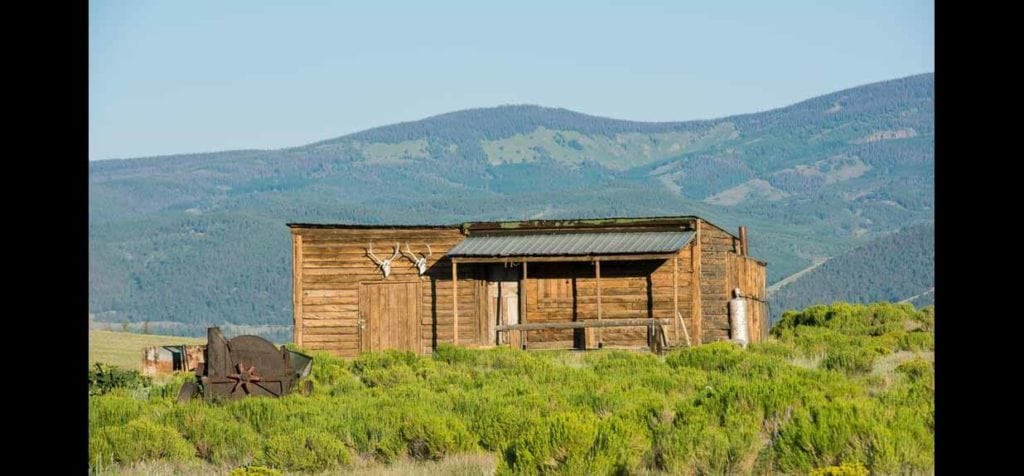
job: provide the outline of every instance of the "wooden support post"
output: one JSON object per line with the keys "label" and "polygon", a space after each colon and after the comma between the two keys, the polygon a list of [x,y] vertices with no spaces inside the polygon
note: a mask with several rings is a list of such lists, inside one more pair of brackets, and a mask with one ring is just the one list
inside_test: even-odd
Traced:
{"label": "wooden support post", "polygon": [[489,347],[495,345],[493,327],[495,326],[495,322],[488,318],[489,299],[488,295],[487,282],[483,279],[477,279],[474,294],[477,304],[476,308],[477,324],[477,344],[483,347]]}
{"label": "wooden support post", "polygon": [[747,239],[747,231],[745,226],[740,226],[739,231],[740,247],[739,254],[742,256],[748,256]]}
{"label": "wooden support post", "polygon": [[[597,309],[597,319],[600,324],[602,318],[602,309],[601,276],[600,266],[602,262],[599,260],[595,260],[596,293]],[[598,327],[598,348],[603,348],[603,329]]]}
{"label": "wooden support post", "polygon": [[458,290],[458,279],[457,264],[453,259],[452,264],[452,282],[453,304],[453,345],[458,345],[459,335],[459,324],[458,305],[459,301]]}
{"label": "wooden support post", "polygon": [[695,345],[701,344],[702,340],[701,330],[702,312],[701,287],[701,220],[697,219],[695,223],[695,234],[691,251],[692,274],[691,281],[691,326],[693,330],[690,337]]}
{"label": "wooden support post", "polygon": [[[528,275],[528,264],[524,261],[522,264],[522,274],[519,292],[520,302],[520,323],[524,324],[527,323],[527,288],[526,290]],[[526,349],[528,344],[527,334],[525,330],[521,332],[521,345],[522,349]]]}
{"label": "wooden support post", "polygon": [[679,312],[678,301],[678,256],[673,257],[673,316],[672,320],[673,324],[672,328],[673,330],[673,341],[678,343],[679,337],[679,325],[677,316]]}
{"label": "wooden support post", "polygon": [[294,326],[293,337],[294,344],[301,347],[303,342],[302,328],[303,324],[302,273],[303,269],[302,248],[302,235],[293,232],[292,236],[293,240],[293,322]]}
{"label": "wooden support post", "polygon": [[569,321],[551,322],[544,322],[525,324],[501,325],[495,328],[500,332],[508,332],[528,330],[555,329],[569,329],[592,328],[617,327],[646,326],[662,326],[670,323],[672,319],[658,318],[628,318],[624,319],[612,319],[596,322],[593,320]]}

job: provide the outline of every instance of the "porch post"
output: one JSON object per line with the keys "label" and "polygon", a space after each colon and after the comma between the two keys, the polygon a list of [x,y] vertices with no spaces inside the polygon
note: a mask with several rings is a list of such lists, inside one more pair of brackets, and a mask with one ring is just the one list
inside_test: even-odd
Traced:
{"label": "porch post", "polygon": [[[520,304],[520,323],[523,324],[527,323],[527,290],[526,290],[528,274],[528,263],[524,260],[522,263],[522,279],[519,290]],[[519,331],[521,336],[521,345],[524,350],[527,346],[527,334],[525,330]]]}
{"label": "porch post", "polygon": [[673,340],[678,343],[679,325],[678,291],[678,255],[673,258],[673,314],[672,318],[673,326],[672,325],[673,333]]}
{"label": "porch post", "polygon": [[[596,287],[597,309],[597,319],[600,324],[602,317],[601,283],[600,279],[601,275],[600,267],[601,263],[600,260],[595,260],[595,275]],[[603,348],[603,328],[599,327],[598,330],[598,348]]]}
{"label": "porch post", "polygon": [[691,250],[691,326],[692,330],[691,337],[695,345],[700,345],[702,341],[702,319],[701,272],[701,256],[702,252],[701,241],[701,219],[695,219],[695,235],[692,241]]}
{"label": "porch post", "polygon": [[457,263],[453,258],[452,263],[452,273],[453,313],[453,345],[458,345],[459,330],[458,307],[458,286],[457,284],[458,280]]}

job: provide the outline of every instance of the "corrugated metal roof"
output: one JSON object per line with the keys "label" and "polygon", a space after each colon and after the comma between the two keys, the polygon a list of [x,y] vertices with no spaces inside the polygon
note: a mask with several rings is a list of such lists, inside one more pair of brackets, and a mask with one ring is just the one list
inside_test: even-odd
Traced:
{"label": "corrugated metal roof", "polygon": [[677,251],[690,242],[695,233],[691,231],[627,232],[532,234],[520,234],[481,236],[469,236],[450,250],[447,256],[575,256],[644,253],[669,253]]}

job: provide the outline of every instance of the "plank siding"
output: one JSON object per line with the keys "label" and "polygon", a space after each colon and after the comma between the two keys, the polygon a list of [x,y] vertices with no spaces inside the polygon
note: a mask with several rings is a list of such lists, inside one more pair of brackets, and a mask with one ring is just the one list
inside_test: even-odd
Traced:
{"label": "plank siding", "polygon": [[[394,339],[397,346],[409,346],[400,336],[414,333],[415,351],[428,354],[438,343],[451,342],[453,324],[451,262],[443,257],[449,249],[464,238],[457,228],[430,228],[408,229],[396,228],[360,229],[292,228],[294,245],[293,264],[293,297],[296,342],[308,350],[323,350],[340,357],[356,357],[362,347],[390,347]],[[412,324],[419,328],[404,329],[399,333],[370,333],[368,327],[360,328],[360,305],[367,306],[365,297],[360,296],[360,285],[370,283],[418,283],[414,303],[387,302],[389,306],[417,305],[418,316]],[[463,285],[463,279],[476,279],[472,266],[465,266],[465,270],[461,269],[459,286],[460,342],[476,339],[480,325],[477,321],[478,295],[475,286]],[[425,243],[429,243],[434,254],[427,260],[428,272],[421,277],[411,262],[400,255],[392,263],[390,276],[384,280],[379,268],[365,255],[365,248],[372,241],[376,256],[390,258],[395,243],[409,243],[415,253],[425,252]],[[402,294],[385,293],[384,299],[403,300]]]}
{"label": "plank siding", "polygon": [[700,269],[699,273],[701,309],[700,342],[705,343],[729,339],[728,300],[730,299],[728,277],[728,256],[737,252],[737,240],[723,230],[705,221],[702,225],[700,235]]}
{"label": "plank siding", "polygon": [[[309,350],[323,350],[340,357],[353,357],[369,349],[404,348],[427,354],[458,336],[458,346],[489,347],[496,345],[493,319],[497,305],[496,284],[487,282],[489,264],[459,262],[457,287],[452,281],[453,265],[444,255],[465,237],[457,227],[415,228],[328,228],[293,226],[293,305],[296,343]],[[522,307],[517,310],[521,322],[540,323],[598,319],[598,295],[602,319],[672,319],[666,337],[672,345],[685,341],[679,325],[686,327],[693,344],[729,339],[728,303],[732,287],[740,287],[743,293],[763,299],[765,284],[765,265],[739,254],[740,241],[714,225],[701,221],[694,241],[666,260],[602,261],[599,291],[593,262],[532,262],[521,286],[522,265],[510,268],[520,277],[506,276],[511,296],[519,295]],[[596,348],[599,339],[608,347],[647,347],[649,331],[645,326],[595,329],[541,329],[504,334],[500,345],[526,344],[527,348]],[[376,256],[390,258],[395,243],[408,243],[419,254],[428,242],[434,254],[427,261],[428,271],[421,277],[412,263],[401,255],[393,260],[389,278],[384,279],[378,267],[366,256],[365,247],[372,241]],[[755,342],[763,337],[768,315],[762,304],[751,300],[751,337]],[[371,308],[399,309],[411,319],[396,319]]]}
{"label": "plank siding", "polygon": [[295,344],[299,346],[303,346],[303,327],[302,320],[304,304],[303,300],[305,293],[302,286],[302,282],[304,267],[302,256],[303,245],[301,234],[292,234],[293,248],[293,318],[294,340]]}
{"label": "plank siding", "polygon": [[[664,318],[675,319],[674,298],[679,297],[679,309],[685,325],[691,325],[689,300],[691,281],[689,276],[677,276],[678,294],[673,289],[673,260],[669,259],[631,262],[617,262],[607,261],[601,263],[601,296],[602,316],[607,319],[644,318]],[[567,263],[531,263],[529,276],[526,285],[528,321],[535,323],[597,319],[597,287],[594,264],[586,262]],[[601,328],[602,340],[608,347],[642,347],[647,345],[647,327]],[[593,340],[598,333],[567,329],[527,330],[531,347],[536,343],[562,342],[577,343],[586,335],[586,340]],[[678,266],[689,270],[691,259],[689,245],[677,253]],[[585,342],[586,348],[596,348],[596,342]]]}
{"label": "plank siding", "polygon": [[748,312],[748,333],[751,342],[760,342],[766,336],[769,316],[766,302],[766,267],[759,262],[746,256],[731,254],[728,258],[728,290],[739,288],[746,299]]}

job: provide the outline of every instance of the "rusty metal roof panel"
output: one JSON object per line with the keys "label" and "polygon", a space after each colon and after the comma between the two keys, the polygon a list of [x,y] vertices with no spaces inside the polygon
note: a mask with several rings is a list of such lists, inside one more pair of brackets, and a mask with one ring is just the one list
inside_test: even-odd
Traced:
{"label": "rusty metal roof panel", "polygon": [[482,236],[470,236],[452,248],[446,255],[450,256],[480,257],[509,256],[581,256],[594,255],[670,253],[678,251],[693,239],[694,231],[658,231],[656,232],[605,232],[583,233],[548,233]]}

